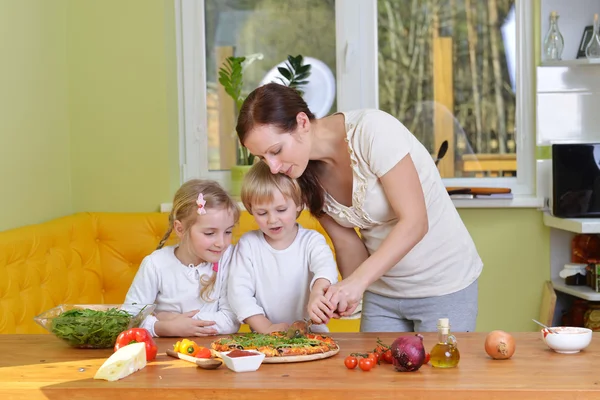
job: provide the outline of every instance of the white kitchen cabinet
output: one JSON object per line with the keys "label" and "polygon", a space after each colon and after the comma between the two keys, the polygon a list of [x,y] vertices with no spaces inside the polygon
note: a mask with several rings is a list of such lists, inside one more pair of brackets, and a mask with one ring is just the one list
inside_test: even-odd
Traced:
{"label": "white kitchen cabinet", "polygon": [[572,301],[572,297],[580,298],[590,301],[600,301],[600,294],[587,286],[576,286],[566,285],[564,279],[560,278],[559,273],[563,268],[565,264],[571,262],[571,242],[574,236],[578,234],[600,234],[600,218],[558,218],[553,216],[549,213],[545,212],[543,218],[544,224],[550,228],[550,255],[551,271],[550,275],[553,287],[557,293],[562,295],[557,296],[556,311],[555,310],[553,325],[560,325],[563,312],[568,310]]}

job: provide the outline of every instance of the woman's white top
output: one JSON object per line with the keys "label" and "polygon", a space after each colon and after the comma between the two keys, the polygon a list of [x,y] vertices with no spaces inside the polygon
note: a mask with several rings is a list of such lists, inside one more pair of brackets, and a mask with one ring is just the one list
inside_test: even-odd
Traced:
{"label": "woman's white top", "polygon": [[479,277],[483,265],[472,239],[449,196],[432,157],[426,149],[408,129],[394,117],[382,111],[365,109],[344,113],[347,136],[346,140],[353,170],[353,186],[352,207],[344,207],[326,192],[324,211],[343,227],[358,227],[369,254],[373,254],[399,221],[388,200],[379,179],[409,154],[417,170],[426,205],[429,227],[428,233],[409,253],[367,289],[374,293],[395,298],[415,298],[437,296],[453,293],[467,287]]}

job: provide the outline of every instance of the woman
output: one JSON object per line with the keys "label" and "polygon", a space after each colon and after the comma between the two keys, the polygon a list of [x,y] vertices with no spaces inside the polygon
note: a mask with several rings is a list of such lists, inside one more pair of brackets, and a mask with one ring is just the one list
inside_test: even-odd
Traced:
{"label": "woman", "polygon": [[[312,214],[316,216],[332,240],[342,280],[328,289],[326,295],[341,316],[350,315],[363,298],[361,331],[435,331],[438,318],[449,318],[454,331],[474,331],[476,322],[478,289],[477,281],[482,269],[482,262],[468,232],[448,195],[432,158],[422,144],[394,117],[379,110],[360,110],[334,114],[317,120],[296,90],[273,83],[258,88],[249,95],[242,106],[236,127],[241,143],[270,166],[272,173],[282,173],[298,180],[302,188],[304,199]],[[359,227],[360,237],[354,230]]]}

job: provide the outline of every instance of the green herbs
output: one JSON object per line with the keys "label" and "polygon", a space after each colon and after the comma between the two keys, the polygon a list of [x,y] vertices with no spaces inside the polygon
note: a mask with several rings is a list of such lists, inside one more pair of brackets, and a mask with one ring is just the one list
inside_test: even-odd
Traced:
{"label": "green herbs", "polygon": [[266,346],[274,348],[293,347],[299,347],[314,346],[322,344],[322,342],[315,339],[301,338],[289,339],[283,336],[279,337],[274,335],[253,333],[233,335],[230,338],[225,338],[219,339],[219,343],[223,345],[228,345],[232,344],[241,346],[245,348],[254,346],[258,348]]}
{"label": "green herbs", "polygon": [[117,336],[129,327],[132,317],[128,312],[114,308],[104,311],[100,311],[89,309],[73,309],[62,313],[52,320],[51,332],[61,339],[65,340],[68,344],[74,347],[87,348],[109,348],[114,346]]}

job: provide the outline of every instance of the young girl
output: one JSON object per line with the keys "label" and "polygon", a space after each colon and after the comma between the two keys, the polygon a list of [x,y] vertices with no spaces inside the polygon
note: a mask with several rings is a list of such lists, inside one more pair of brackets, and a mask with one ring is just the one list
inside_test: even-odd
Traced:
{"label": "young girl", "polygon": [[[182,185],[174,197],[172,210],[169,216],[169,228],[155,251],[144,259],[126,296],[125,303],[150,304],[157,303],[155,315],[151,315],[143,321],[142,327],[148,329],[153,336],[169,336],[184,337],[234,333],[238,331],[239,325],[227,302],[227,270],[233,250],[230,246],[232,238],[232,230],[239,218],[239,207],[215,181],[191,180]],[[180,240],[178,245],[163,247],[173,229]]]}
{"label": "young girl", "polygon": [[263,333],[286,330],[293,321],[309,318],[316,324],[311,327],[314,331],[327,331],[327,326],[318,324],[327,322],[332,314],[332,308],[324,296],[325,289],[336,282],[338,274],[332,251],[320,233],[300,227],[296,220],[302,208],[301,191],[296,181],[282,174],[272,175],[266,163],[260,162],[253,166],[244,179],[241,195],[243,204],[256,221],[260,229],[244,233],[237,244],[229,278],[229,303],[240,321],[248,324],[253,331]]}

